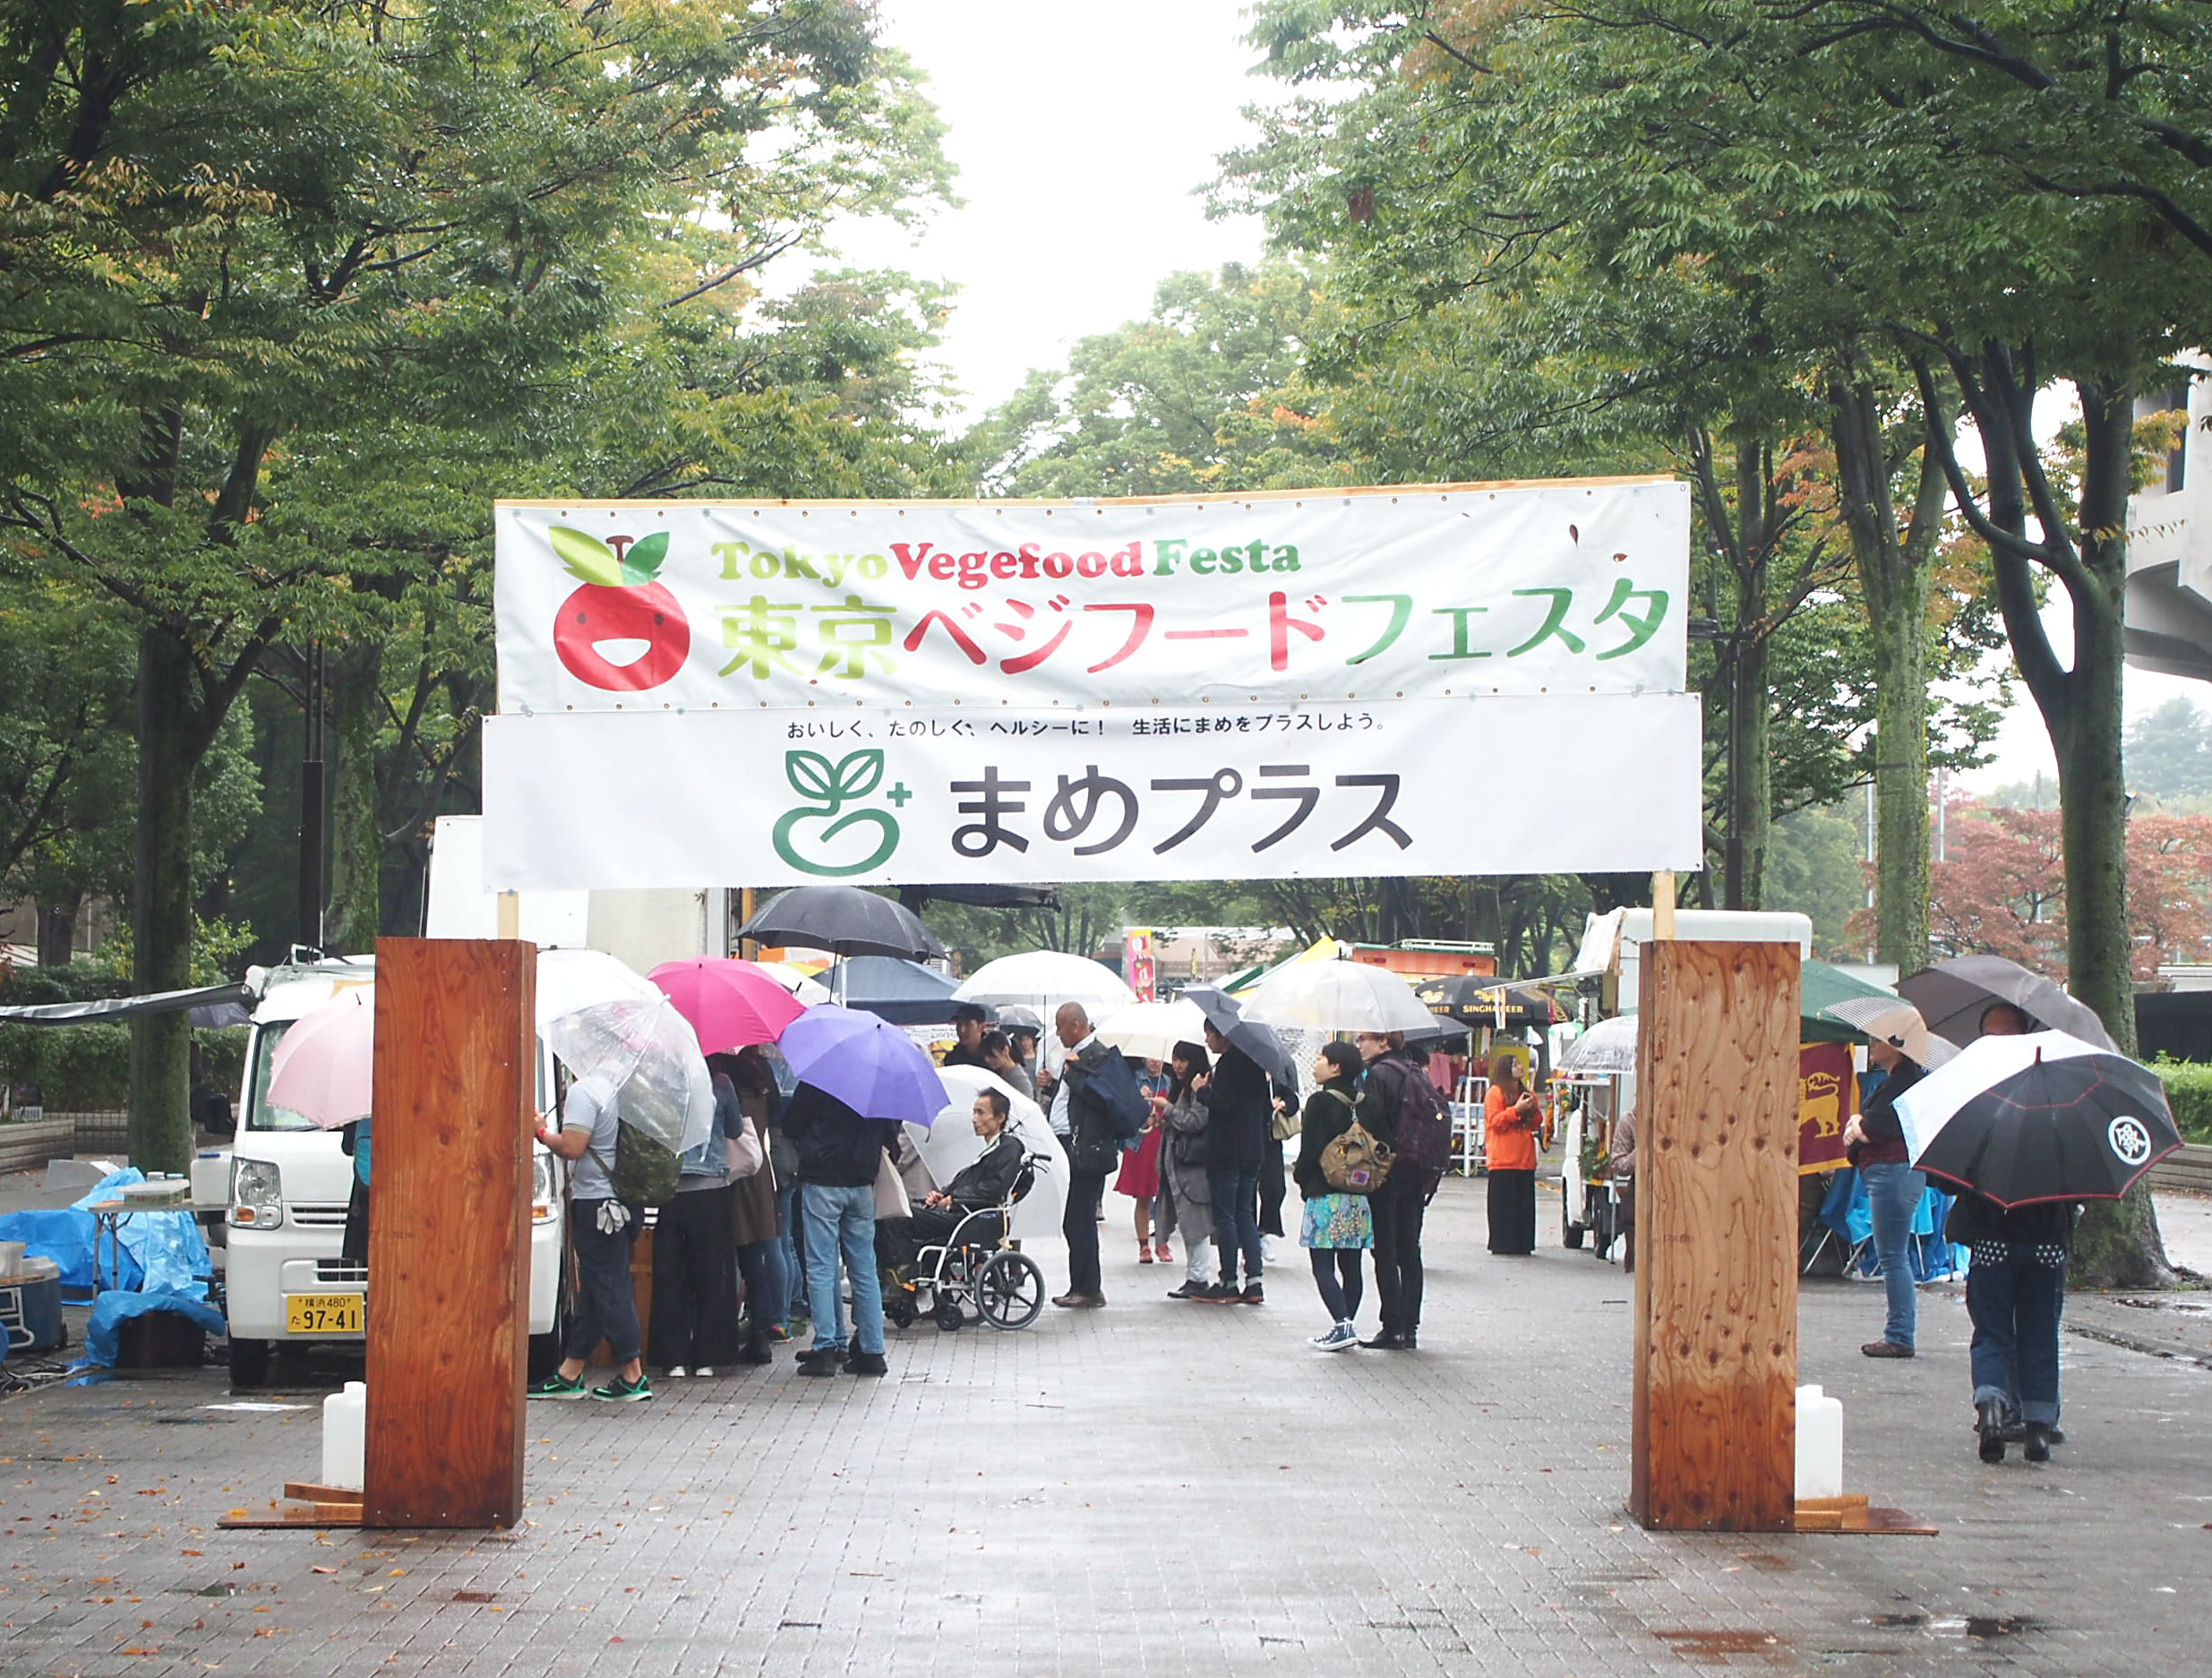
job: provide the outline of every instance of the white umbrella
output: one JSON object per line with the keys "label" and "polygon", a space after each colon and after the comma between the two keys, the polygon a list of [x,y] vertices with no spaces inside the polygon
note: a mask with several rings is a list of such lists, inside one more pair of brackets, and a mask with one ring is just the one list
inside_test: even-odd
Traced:
{"label": "white umbrella", "polygon": [[1180,999],[1166,1002],[1136,1002],[1106,1015],[1095,1023],[1100,1040],[1133,1057],[1168,1061],[1179,1041],[1204,1045],[1205,1014],[1194,1002]]}
{"label": "white umbrella", "polygon": [[767,974],[802,1003],[811,1005],[831,1000],[831,994],[827,989],[800,969],[786,962],[758,962],[753,964]]}
{"label": "white umbrella", "polygon": [[1247,1016],[1277,1026],[1330,1032],[1420,1032],[1432,1028],[1432,1015],[1404,979],[1385,968],[1350,960],[1297,962],[1273,971],[1251,989],[1242,998]]}
{"label": "white umbrella", "polygon": [[939,1075],[951,1100],[931,1126],[910,1124],[905,1128],[933,1182],[940,1187],[982,1154],[983,1143],[968,1120],[978,1091],[997,1089],[1009,1102],[1008,1127],[1028,1151],[1046,1155],[1026,1197],[1016,1206],[1010,1235],[1018,1239],[1059,1237],[1067,1194],[1062,1153],[1040,1106],[982,1068],[962,1066],[939,1068]]}
{"label": "white umbrella", "polygon": [[1021,1004],[1037,1007],[1050,1025],[1052,1013],[1061,1004],[1072,1001],[1082,1005],[1093,1018],[1135,1002],[1134,994],[1119,977],[1100,963],[1061,952],[1038,951],[999,958],[985,964],[955,990],[954,999],[986,1005]]}

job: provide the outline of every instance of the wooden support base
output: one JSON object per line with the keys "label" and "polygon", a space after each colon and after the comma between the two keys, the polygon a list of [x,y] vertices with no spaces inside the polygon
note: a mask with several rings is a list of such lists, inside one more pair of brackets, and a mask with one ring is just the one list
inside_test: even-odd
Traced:
{"label": "wooden support base", "polygon": [[365,1495],[361,1490],[326,1486],[313,1483],[287,1482],[284,1486],[282,1495],[287,1499],[322,1504],[361,1504]]}
{"label": "wooden support base", "polygon": [[220,1529],[312,1528],[322,1529],[359,1528],[364,1525],[362,1504],[358,1501],[348,1502],[318,1502],[279,1506],[272,1502],[265,1512],[226,1515],[216,1523]]}
{"label": "wooden support base", "polygon": [[1801,1533],[1822,1532],[1876,1536],[1936,1536],[1939,1530],[1899,1509],[1870,1506],[1867,1495],[1848,1494],[1839,1497],[1797,1500],[1794,1513],[1795,1530]]}

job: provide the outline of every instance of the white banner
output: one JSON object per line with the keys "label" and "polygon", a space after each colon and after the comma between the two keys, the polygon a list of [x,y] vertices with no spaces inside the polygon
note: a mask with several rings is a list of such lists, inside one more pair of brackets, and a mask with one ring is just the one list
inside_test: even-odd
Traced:
{"label": "white banner", "polygon": [[493,889],[793,885],[835,879],[863,884],[1263,878],[1322,875],[1445,875],[1695,869],[1702,859],[1698,697],[1579,694],[1277,706],[1245,705],[1085,711],[937,706],[883,713],[703,710],[507,715],[487,719],[484,740],[484,881]]}
{"label": "white banner", "polygon": [[1345,704],[1469,696],[1674,693],[1685,686],[1688,489],[1676,482],[1636,479],[1449,490],[1398,489],[1108,504],[979,503],[501,503],[495,522],[499,707],[502,713],[970,706],[1017,709],[1211,704]]}

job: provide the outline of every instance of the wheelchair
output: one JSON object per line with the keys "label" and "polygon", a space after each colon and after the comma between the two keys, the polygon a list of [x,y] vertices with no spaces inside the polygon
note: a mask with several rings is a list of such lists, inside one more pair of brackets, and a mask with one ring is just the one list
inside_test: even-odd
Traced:
{"label": "wheelchair", "polygon": [[[911,1291],[887,1288],[884,1308],[887,1322],[903,1329],[927,1314],[947,1332],[969,1322],[968,1306],[990,1327],[1009,1331],[1027,1327],[1040,1315],[1047,1296],[1044,1277],[1033,1259],[1007,1244],[1014,1209],[1033,1187],[1038,1171],[1050,1169],[1050,1155],[1030,1151],[1002,1203],[995,1209],[979,1208],[966,1213],[942,1244],[922,1246],[917,1253]],[[986,1226],[994,1218],[998,1223],[995,1236]]]}

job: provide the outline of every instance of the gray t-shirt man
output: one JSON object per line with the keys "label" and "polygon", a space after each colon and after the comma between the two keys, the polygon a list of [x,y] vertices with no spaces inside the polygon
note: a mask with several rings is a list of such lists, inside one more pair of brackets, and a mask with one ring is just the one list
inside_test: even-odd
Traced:
{"label": "gray t-shirt man", "polygon": [[588,1130],[591,1135],[586,1151],[571,1167],[570,1187],[573,1199],[605,1199],[613,1196],[610,1175],[614,1161],[620,1114],[619,1100],[605,1081],[594,1075],[571,1083],[563,1106],[562,1126],[564,1131]]}

